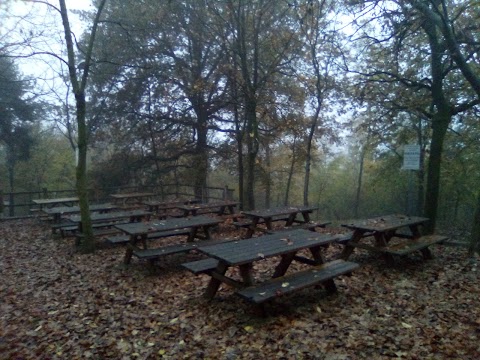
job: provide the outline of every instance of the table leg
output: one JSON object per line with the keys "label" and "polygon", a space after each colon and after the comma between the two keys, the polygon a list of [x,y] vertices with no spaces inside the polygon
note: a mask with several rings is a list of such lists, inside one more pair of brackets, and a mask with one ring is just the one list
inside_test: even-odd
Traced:
{"label": "table leg", "polygon": [[[385,247],[388,245],[388,241],[393,237],[394,232],[375,232],[374,234],[375,242],[375,246],[378,247]],[[394,264],[394,260],[393,255],[384,252],[383,256],[386,262],[387,266],[393,266]]]}
{"label": "table leg", "polygon": [[320,265],[325,263],[325,261],[322,255],[320,246],[316,246],[309,249],[311,253],[313,258],[316,265]]}
{"label": "table leg", "polygon": [[187,237],[187,242],[193,242],[196,236],[197,236],[197,232],[198,228],[196,226],[192,226],[194,227],[191,227],[188,238]]}
{"label": "table leg", "polygon": [[245,285],[249,286],[253,285],[254,281],[253,273],[252,272],[253,268],[253,264],[251,263],[247,263],[249,264],[244,264],[239,266],[240,274],[242,278]]}
{"label": "table leg", "polygon": [[[208,300],[210,300],[214,297],[220,286],[222,282],[222,281],[212,276],[209,283],[204,295]],[[214,271],[218,274],[222,276],[224,276],[228,268],[227,264],[219,263]]]}
{"label": "table leg", "polygon": [[309,223],[310,221],[310,212],[302,212],[302,213],[304,220],[305,223]]}
{"label": "table leg", "polygon": [[272,217],[266,217],[265,219],[265,223],[268,230],[272,230]]}
{"label": "table leg", "polygon": [[365,231],[357,230],[355,230],[350,241],[348,241],[340,256],[340,258],[344,260],[348,260],[348,259],[353,252],[354,250],[354,246],[351,246],[357,244],[361,239]]}
{"label": "table leg", "polygon": [[286,222],[285,227],[289,227],[293,225],[294,222],[297,215],[297,213],[293,213],[291,214],[290,214]]}
{"label": "table leg", "polygon": [[272,277],[274,278],[279,277],[284,275],[288,269],[296,254],[296,252],[291,253],[285,254],[281,256],[281,260],[280,262],[275,269],[275,271]]}
{"label": "table leg", "polygon": [[255,231],[259,221],[259,218],[255,217],[252,219],[252,223],[248,228],[246,236],[247,239],[252,237]]}
{"label": "table leg", "polygon": [[210,233],[211,226],[209,225],[204,225],[206,226],[202,226],[202,227],[205,237],[206,240],[210,240],[211,238],[211,231]]}

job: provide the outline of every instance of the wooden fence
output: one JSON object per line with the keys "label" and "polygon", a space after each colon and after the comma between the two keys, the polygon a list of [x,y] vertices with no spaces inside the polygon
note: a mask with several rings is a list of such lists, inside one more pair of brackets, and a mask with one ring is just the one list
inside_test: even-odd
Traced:
{"label": "wooden fence", "polygon": [[[89,189],[89,198],[91,203],[99,203],[111,201],[109,194],[133,192],[154,192],[159,200],[165,200],[184,197],[199,197],[202,202],[207,202],[211,200],[222,200],[226,199],[230,200],[234,200],[234,190],[227,187],[206,187],[196,190],[193,186],[177,184],[169,184],[165,185],[145,186],[135,186],[95,189]],[[30,215],[30,210],[35,207],[31,200],[40,199],[77,196],[75,189],[61,190],[50,190],[45,188],[40,191],[36,191],[5,193],[0,193],[0,217],[18,217]]]}

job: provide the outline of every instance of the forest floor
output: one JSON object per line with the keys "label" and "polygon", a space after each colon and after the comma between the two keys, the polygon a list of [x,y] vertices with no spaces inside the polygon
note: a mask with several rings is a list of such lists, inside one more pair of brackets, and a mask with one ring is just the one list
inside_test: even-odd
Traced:
{"label": "forest floor", "polygon": [[[74,251],[73,239],[63,239],[52,235],[49,226],[33,219],[0,222],[0,359],[327,359],[480,359],[480,267],[477,259],[469,259],[464,248],[441,246],[432,247],[435,258],[425,262],[416,254],[396,259],[395,266],[388,268],[381,258],[364,251],[356,251],[350,259],[362,265],[349,277],[336,278],[338,292],[329,296],[323,288],[310,288],[267,304],[268,315],[265,319],[257,316],[250,305],[235,295],[230,287],[223,287],[210,303],[201,297],[209,279],[206,275],[195,276],[181,267],[181,263],[201,258],[198,254],[185,254],[167,257],[160,262],[156,274],[149,273],[145,265],[136,259],[127,267],[122,264],[124,247],[101,247],[93,254],[83,255]],[[275,264],[269,258],[255,266],[257,276],[266,276]],[[219,238],[237,236],[241,234],[224,224],[214,236]],[[334,244],[326,250],[327,260],[338,257],[342,246]]]}

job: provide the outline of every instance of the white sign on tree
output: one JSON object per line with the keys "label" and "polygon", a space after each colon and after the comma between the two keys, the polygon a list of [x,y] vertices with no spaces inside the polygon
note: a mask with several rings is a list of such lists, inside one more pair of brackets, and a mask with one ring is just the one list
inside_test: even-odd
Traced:
{"label": "white sign on tree", "polygon": [[412,144],[406,144],[408,145],[404,145],[404,159],[402,169],[405,170],[419,170],[420,168],[420,145]]}

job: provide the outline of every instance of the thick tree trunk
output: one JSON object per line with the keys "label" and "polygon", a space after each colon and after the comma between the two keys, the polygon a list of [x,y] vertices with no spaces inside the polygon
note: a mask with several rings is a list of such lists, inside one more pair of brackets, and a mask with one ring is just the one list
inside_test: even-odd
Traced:
{"label": "thick tree trunk", "polygon": [[427,173],[427,181],[425,203],[424,212],[426,217],[430,219],[429,223],[424,228],[425,234],[430,234],[434,232],[436,224],[438,209],[438,203],[440,188],[440,183],[441,163],[443,147],[445,137],[451,117],[449,113],[443,113],[437,112],[433,121],[433,129]]}
{"label": "thick tree trunk", "polygon": [[89,208],[88,193],[87,166],[87,145],[88,139],[86,121],[86,110],[85,95],[82,93],[76,95],[78,132],[78,149],[79,153],[76,171],[76,183],[77,193],[79,200],[83,236],[83,240],[80,244],[81,250],[84,253],[92,253],[95,249],[95,241],[91,224],[91,220]]}
{"label": "thick tree trunk", "polygon": [[364,164],[366,153],[366,146],[364,145],[361,151],[360,156],[360,164],[357,181],[357,186],[355,199],[354,206],[354,217],[358,219],[359,213],[360,202],[361,196],[362,184],[364,168]]}
{"label": "thick tree trunk", "polygon": [[469,247],[469,251],[468,251],[470,256],[473,256],[475,253],[480,254],[480,191],[477,196],[477,203],[474,216],[472,229]]}
{"label": "thick tree trunk", "polygon": [[270,208],[271,204],[271,190],[272,186],[271,171],[271,155],[270,146],[268,143],[265,148],[266,160],[265,158],[266,166],[266,170],[265,168],[266,173],[265,178],[266,176],[265,183],[266,188],[265,195],[265,206],[266,208]]}
{"label": "thick tree trunk", "polygon": [[284,201],[284,206],[288,206],[289,204],[289,197],[291,186],[296,158],[296,141],[295,139],[292,148],[292,158],[288,175]]}
{"label": "thick tree trunk", "polygon": [[257,129],[256,108],[256,102],[252,99],[246,99],[246,120],[247,126],[246,130],[247,134],[247,149],[246,186],[245,193],[246,191],[246,202],[245,206],[247,210],[255,209],[255,198],[254,194],[255,174],[255,164],[258,151]]}

